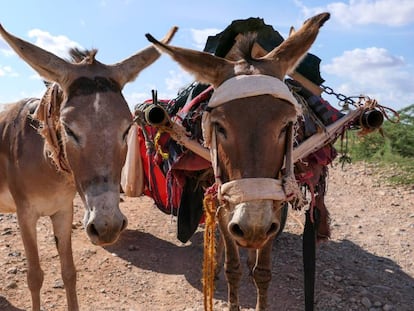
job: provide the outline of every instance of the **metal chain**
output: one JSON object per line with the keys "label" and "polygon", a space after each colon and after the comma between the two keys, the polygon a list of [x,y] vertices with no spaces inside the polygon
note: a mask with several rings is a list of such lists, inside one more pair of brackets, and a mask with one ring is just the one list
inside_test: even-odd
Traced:
{"label": "metal chain", "polygon": [[[343,94],[334,92],[332,88],[327,86],[321,85],[321,87],[325,93],[336,96],[339,101],[338,105],[342,107],[343,110],[349,110],[349,106],[350,104],[357,108],[358,107],[363,107],[371,109],[376,109],[380,111],[387,120],[393,123],[398,123],[400,119],[399,113],[393,109],[381,105],[374,99],[369,98],[369,97],[364,95],[356,96],[352,96],[350,97]],[[359,100],[354,100],[354,98]],[[393,115],[394,117],[390,116]]]}
{"label": "metal chain", "polygon": [[343,107],[344,110],[349,110],[349,106],[350,104],[354,106],[356,106],[356,102],[351,98],[357,98],[355,97],[350,97],[340,93],[336,93],[331,87],[323,85],[321,85],[321,87],[325,93],[326,93],[329,95],[334,95],[339,101],[339,105]]}

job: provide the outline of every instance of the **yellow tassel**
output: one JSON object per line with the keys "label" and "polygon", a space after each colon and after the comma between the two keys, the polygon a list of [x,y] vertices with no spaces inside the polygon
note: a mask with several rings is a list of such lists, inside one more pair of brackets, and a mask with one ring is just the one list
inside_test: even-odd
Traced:
{"label": "yellow tassel", "polygon": [[216,208],[215,200],[212,194],[206,192],[203,202],[206,220],[205,221],[204,244],[203,276],[204,309],[204,310],[208,311],[212,311],[213,309],[214,286],[215,268],[216,263],[215,258],[215,236],[216,220],[215,222]]}
{"label": "yellow tassel", "polygon": [[169,156],[168,152],[163,152],[162,148],[161,147],[158,142],[161,137],[162,131],[158,130],[154,139],[154,144],[156,149],[158,153],[162,156],[163,160],[167,160],[169,157]]}

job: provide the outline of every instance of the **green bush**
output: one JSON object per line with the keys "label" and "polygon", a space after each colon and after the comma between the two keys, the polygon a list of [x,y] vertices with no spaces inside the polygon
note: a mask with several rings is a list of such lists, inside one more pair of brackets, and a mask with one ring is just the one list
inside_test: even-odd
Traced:
{"label": "green bush", "polygon": [[363,136],[358,135],[358,131],[348,131],[345,143],[338,141],[336,147],[341,153],[341,146],[347,145],[348,153],[353,161],[360,161],[375,162],[383,166],[391,167],[396,172],[389,181],[401,184],[401,183],[414,185],[414,104],[399,111],[400,120],[397,124],[386,119],[380,131],[376,131]]}
{"label": "green bush", "polygon": [[414,105],[412,105],[400,111],[399,110],[400,118],[400,122],[398,123],[384,122],[384,130],[390,139],[392,148],[395,152],[404,157],[410,157],[414,158]]}

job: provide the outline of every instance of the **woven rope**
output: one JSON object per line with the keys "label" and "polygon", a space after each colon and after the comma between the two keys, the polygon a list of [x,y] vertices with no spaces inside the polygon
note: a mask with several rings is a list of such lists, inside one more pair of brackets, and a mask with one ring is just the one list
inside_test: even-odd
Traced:
{"label": "woven rope", "polygon": [[160,139],[162,134],[162,130],[160,129],[159,129],[156,134],[154,140],[154,144],[156,151],[160,154],[164,161],[169,159],[169,153],[163,151],[161,145],[160,146],[159,141]]}
{"label": "woven rope", "polygon": [[205,194],[203,202],[206,218],[205,222],[204,243],[203,273],[203,282],[204,304],[204,309],[207,311],[213,311],[214,282],[216,261],[215,258],[215,238],[216,222],[215,218],[216,214],[216,207],[214,195],[210,192]]}
{"label": "woven rope", "polygon": [[60,124],[59,115],[60,104],[59,93],[59,86],[56,84],[52,84],[47,90],[41,100],[33,116],[37,120],[40,122],[39,134],[45,139],[45,144],[46,146],[45,151],[48,157],[50,157],[58,170],[66,173],[70,173],[70,167],[65,155],[63,148],[62,143],[59,139],[58,133]]}

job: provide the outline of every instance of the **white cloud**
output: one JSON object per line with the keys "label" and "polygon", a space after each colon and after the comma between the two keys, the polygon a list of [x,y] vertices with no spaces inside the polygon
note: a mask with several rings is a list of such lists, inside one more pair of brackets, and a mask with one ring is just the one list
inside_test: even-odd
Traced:
{"label": "white cloud", "polygon": [[180,89],[181,88],[186,86],[190,83],[194,81],[194,78],[190,74],[185,71],[181,69],[178,70],[180,71],[171,70],[168,72],[169,76],[165,79],[166,89],[170,94],[172,97],[170,98],[176,97],[177,93]]}
{"label": "white cloud", "polygon": [[150,96],[148,95],[151,93],[145,92],[133,92],[131,93],[127,93],[125,94],[125,98],[131,111],[133,111],[135,106],[140,103],[142,103],[147,100],[148,100]]}
{"label": "white cloud", "polygon": [[70,48],[77,47],[82,49],[81,45],[76,42],[71,40],[65,36],[62,35],[56,36],[51,35],[49,32],[43,31],[39,29],[33,29],[29,31],[28,36],[35,39],[34,44],[59,56],[64,58],[68,58],[68,52]]}
{"label": "white cloud", "polygon": [[31,80],[39,80],[44,81],[44,80],[39,74],[35,73],[29,76],[30,81]]}
{"label": "white cloud", "polygon": [[15,72],[12,68],[13,67],[7,66],[0,66],[0,77],[4,76],[8,76],[15,77],[19,76],[19,74]]}
{"label": "white cloud", "polygon": [[135,105],[151,98],[151,90],[156,89],[158,92],[157,97],[161,100],[167,100],[176,98],[178,94],[182,88],[187,86],[195,80],[191,75],[187,73],[180,68],[177,70],[172,70],[168,71],[168,76],[164,79],[165,87],[160,87],[155,85],[148,84],[140,86],[139,91],[134,91],[131,86],[127,85],[124,91],[124,95],[129,106],[132,111]]}
{"label": "white cloud", "polygon": [[14,53],[13,51],[4,40],[5,39],[0,38],[0,50],[1,54],[7,57],[13,55]]}
{"label": "white cloud", "polygon": [[365,49],[355,49],[350,51],[346,51],[340,56],[333,59],[331,63],[322,66],[322,71],[330,75],[333,75],[346,82],[341,84],[336,91],[348,95],[346,96],[363,94],[377,99],[382,102],[381,104],[399,109],[414,103],[414,91],[411,84],[414,78],[407,65],[402,57],[393,55],[385,49],[372,47]]}
{"label": "white cloud", "polygon": [[190,29],[193,41],[194,41],[194,46],[199,50],[203,50],[205,46],[208,36],[213,35],[215,35],[223,30],[221,30],[214,28],[208,28],[206,29]]}
{"label": "white cloud", "polygon": [[335,2],[330,3],[325,6],[315,7],[308,7],[303,4],[302,1],[295,1],[296,5],[302,9],[303,13],[307,16],[311,16],[324,11],[328,11],[337,22],[344,25],[379,24],[391,26],[403,26],[414,22],[414,1],[410,0],[354,0]]}
{"label": "white cloud", "polygon": [[401,67],[405,65],[404,58],[392,55],[384,48],[370,47],[371,48],[362,49],[358,48],[350,51],[346,51],[340,56],[333,59],[331,64],[323,66],[328,73],[347,73],[347,74],[359,76],[361,72],[366,70],[390,68]]}

